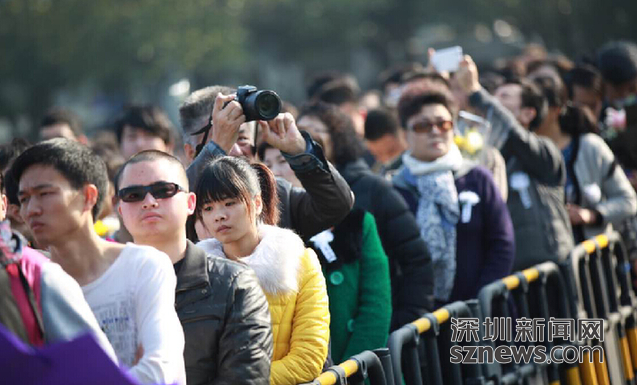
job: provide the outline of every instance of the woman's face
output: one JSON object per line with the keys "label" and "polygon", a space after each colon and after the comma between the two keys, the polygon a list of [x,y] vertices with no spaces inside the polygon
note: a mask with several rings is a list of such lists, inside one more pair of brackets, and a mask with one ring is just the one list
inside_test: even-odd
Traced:
{"label": "woman's face", "polygon": [[264,155],[263,163],[271,170],[276,177],[280,177],[286,180],[296,187],[302,187],[302,185],[294,173],[289,164],[278,149],[274,148],[269,148],[265,150]]}
{"label": "woman's face", "polygon": [[448,153],[453,141],[453,118],[449,110],[442,104],[424,105],[418,114],[412,116],[407,120],[406,135],[409,150],[412,156],[421,161],[430,162]]}
{"label": "woman's face", "polygon": [[256,219],[261,210],[261,199],[259,195],[251,201],[254,206],[252,211],[249,211],[246,204],[238,198],[230,198],[214,202],[205,203],[202,208],[201,219],[209,235],[224,244],[230,243],[238,241],[248,234],[257,233]]}
{"label": "woman's face", "polygon": [[332,157],[333,151],[333,146],[330,133],[328,128],[321,120],[314,116],[310,116],[306,115],[297,121],[297,127],[301,130],[305,130],[316,140],[320,140],[323,148],[324,154],[328,161],[333,161]]}

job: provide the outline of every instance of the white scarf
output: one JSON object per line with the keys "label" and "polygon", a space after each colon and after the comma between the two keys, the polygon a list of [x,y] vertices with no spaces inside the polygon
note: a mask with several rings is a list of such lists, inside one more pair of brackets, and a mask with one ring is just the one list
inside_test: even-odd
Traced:
{"label": "white scarf", "polygon": [[421,233],[431,255],[435,273],[434,294],[436,300],[445,302],[449,299],[454,284],[456,268],[456,226],[458,222],[460,213],[458,201],[458,196],[452,171],[458,169],[462,162],[462,157],[456,145],[452,144],[447,154],[431,162],[423,162],[406,153],[403,156],[403,163],[415,178],[419,196],[418,208],[416,214],[416,219],[420,227]]}

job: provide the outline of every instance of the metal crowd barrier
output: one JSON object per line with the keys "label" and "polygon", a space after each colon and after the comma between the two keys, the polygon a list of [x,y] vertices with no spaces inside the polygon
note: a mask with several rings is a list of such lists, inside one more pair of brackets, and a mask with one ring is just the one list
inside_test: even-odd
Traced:
{"label": "metal crowd barrier", "polygon": [[[604,356],[595,357],[596,383],[601,385],[610,384],[635,384],[635,376],[629,343],[628,332],[635,323],[635,308],[630,303],[634,297],[629,291],[626,284],[627,274],[623,257],[623,247],[618,233],[612,233],[608,235],[601,235],[577,245],[571,254],[570,258],[578,299],[583,307],[583,311],[578,312],[578,318],[591,318],[604,319],[604,341],[592,340],[586,342],[592,346],[603,346]],[[629,302],[624,306],[621,301]]]}
{"label": "metal crowd barrier", "polygon": [[609,313],[608,318],[614,323],[619,345],[619,350],[624,377],[624,383],[635,384],[635,376],[637,355],[636,332],[636,323],[637,317],[636,308],[637,302],[631,286],[630,269],[626,251],[618,232],[613,232],[608,234],[599,235],[589,242],[594,242],[601,262],[608,297],[606,299]]}
{"label": "metal crowd barrier", "polygon": [[[430,313],[390,334],[387,348],[364,352],[339,365],[330,368],[311,383],[325,385],[363,384],[367,380],[372,385],[504,384],[605,385],[634,384],[637,371],[637,296],[633,293],[628,256],[618,233],[614,232],[607,235],[601,235],[577,245],[566,262],[558,264],[547,262],[504,278],[483,287],[477,299],[456,302]],[[575,319],[604,319],[604,341],[591,338],[584,341],[549,338],[549,326],[545,324],[543,341],[494,341],[485,339],[484,321],[486,317],[511,317],[515,326],[515,319]],[[451,349],[457,346],[476,346],[496,348],[501,345],[516,346],[544,346],[547,352],[558,346],[576,346],[603,347],[593,351],[592,363],[588,361],[590,352],[584,349],[584,362],[566,363],[510,363],[455,364],[451,362]],[[479,319],[478,341],[452,341],[451,319]]]}
{"label": "metal crowd barrier", "polygon": [[[523,317],[531,319],[528,299],[529,293],[529,283],[537,281],[540,276],[538,269],[532,268],[509,276],[485,286],[481,289],[478,295],[483,318],[512,318],[512,328],[516,319]],[[493,380],[497,384],[515,384],[522,380],[546,382],[547,370],[546,366],[537,366],[533,362],[516,364],[513,362],[509,364],[500,364],[496,362],[484,366],[487,379]],[[490,340],[483,340],[483,344],[495,348],[501,345],[515,346],[513,339],[509,341],[500,340],[497,344]],[[530,341],[520,341],[520,345],[529,346],[536,345]]]}
{"label": "metal crowd barrier", "polygon": [[480,365],[464,365],[451,363],[450,351],[453,345],[478,346],[478,341],[452,342],[451,318],[474,318],[481,319],[477,300],[464,301],[460,301],[447,305],[397,330],[390,335],[388,346],[390,351],[394,374],[394,383],[399,384],[414,385],[431,384],[484,384],[485,380]]}
{"label": "metal crowd barrier", "polygon": [[367,379],[371,385],[394,385],[394,377],[392,371],[392,365],[389,354],[389,350],[386,347],[372,351],[365,351],[354,356],[342,363],[331,367],[307,385],[363,385]]}

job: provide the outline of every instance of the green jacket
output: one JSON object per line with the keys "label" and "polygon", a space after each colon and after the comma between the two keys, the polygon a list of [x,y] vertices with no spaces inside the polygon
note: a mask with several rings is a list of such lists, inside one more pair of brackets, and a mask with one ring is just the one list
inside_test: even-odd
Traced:
{"label": "green jacket", "polygon": [[362,210],[355,209],[333,231],[334,239],[329,244],[336,256],[336,260],[329,261],[315,241],[309,244],[316,250],[322,265],[327,285],[331,318],[331,355],[335,364],[345,361],[350,357],[361,352],[386,346],[389,332],[391,316],[391,291],[388,260],[380,241],[373,215]]}

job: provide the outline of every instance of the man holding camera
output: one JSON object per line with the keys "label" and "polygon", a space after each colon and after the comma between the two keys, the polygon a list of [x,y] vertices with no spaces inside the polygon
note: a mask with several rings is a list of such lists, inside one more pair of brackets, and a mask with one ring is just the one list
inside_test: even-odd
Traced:
{"label": "man holding camera", "polygon": [[[322,148],[306,133],[299,131],[291,114],[280,114],[268,121],[259,120],[256,124],[261,131],[263,140],[282,152],[305,189],[293,188],[290,182],[277,178],[277,190],[281,203],[281,213],[280,226],[293,229],[305,240],[322,231],[336,224],[345,217],[353,205],[354,197],[348,185],[332,165],[325,159]],[[192,162],[187,171],[190,187],[194,188],[203,165],[215,157],[226,155],[254,157],[254,149],[249,147],[255,143],[249,134],[254,131],[246,121],[253,117],[252,111],[259,108],[256,98],[252,98],[252,103],[244,106],[236,99],[233,88],[213,86],[193,92],[180,107],[180,116],[184,138],[186,156]],[[212,124],[208,133],[203,129],[208,127]],[[250,111],[246,120],[245,110]],[[269,104],[266,109],[271,111]],[[249,146],[246,141],[252,142]]]}

